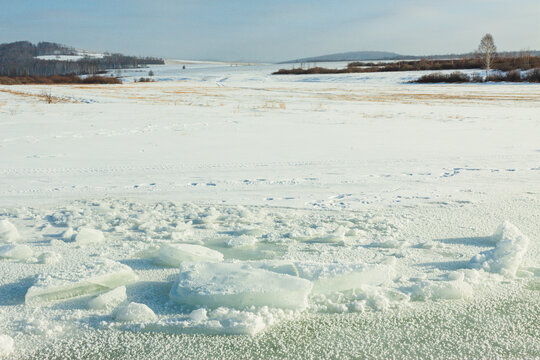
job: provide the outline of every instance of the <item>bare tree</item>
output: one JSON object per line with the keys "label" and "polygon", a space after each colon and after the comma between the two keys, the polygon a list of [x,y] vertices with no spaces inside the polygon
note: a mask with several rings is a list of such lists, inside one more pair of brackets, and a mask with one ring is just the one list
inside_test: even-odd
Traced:
{"label": "bare tree", "polygon": [[488,81],[490,69],[496,54],[496,48],[492,34],[486,34],[482,39],[478,48],[478,54],[482,57],[486,71],[486,81]]}

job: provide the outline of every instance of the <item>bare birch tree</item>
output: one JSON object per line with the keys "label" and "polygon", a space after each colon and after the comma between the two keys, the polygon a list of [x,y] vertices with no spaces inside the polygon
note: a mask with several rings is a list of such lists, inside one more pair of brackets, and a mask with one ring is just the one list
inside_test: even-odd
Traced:
{"label": "bare birch tree", "polygon": [[486,81],[488,81],[489,76],[489,72],[496,54],[496,48],[492,34],[486,34],[482,39],[478,48],[478,53],[482,58],[486,71]]}

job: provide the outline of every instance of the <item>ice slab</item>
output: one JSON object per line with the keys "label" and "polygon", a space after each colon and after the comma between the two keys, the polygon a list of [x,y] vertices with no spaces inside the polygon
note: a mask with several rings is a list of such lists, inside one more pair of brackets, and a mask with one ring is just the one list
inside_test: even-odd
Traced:
{"label": "ice slab", "polygon": [[0,221],[0,242],[11,243],[16,242],[19,238],[20,237],[17,229],[14,224],[12,224],[9,220],[5,219],[1,220]]}
{"label": "ice slab", "polygon": [[14,340],[9,336],[0,334],[0,356],[8,356],[13,352],[14,348]]}
{"label": "ice slab", "polygon": [[178,267],[182,262],[219,262],[223,260],[223,255],[219,252],[200,245],[188,244],[163,244],[160,248],[158,262],[162,264],[174,267]]}
{"label": "ice slab", "polygon": [[386,264],[340,263],[325,263],[303,262],[296,262],[295,265],[301,278],[307,279],[313,282],[313,293],[327,293],[343,291],[354,289],[366,285],[380,286],[393,280],[394,275],[393,266]]}
{"label": "ice slab", "polygon": [[264,261],[250,261],[251,266],[274,272],[296,276],[309,280],[313,283],[313,288],[312,293],[317,294],[322,294],[349,290],[361,287],[365,285],[379,286],[393,280],[394,274],[394,268],[392,263],[386,264],[339,263],[293,262],[276,260]]}
{"label": "ice slab", "polygon": [[19,260],[22,260],[31,257],[33,253],[32,249],[26,245],[16,245],[7,245],[0,247],[0,258]]}
{"label": "ice slab", "polygon": [[127,299],[126,288],[125,286],[122,286],[102,294],[101,294],[95,298],[91,299],[88,303],[88,308],[96,310],[109,310],[114,308],[123,302]]}
{"label": "ice slab", "polygon": [[129,322],[145,323],[155,321],[157,320],[157,316],[155,314],[147,305],[139,303],[132,302],[128,304],[117,308],[116,308],[113,314],[114,319],[118,321]]}
{"label": "ice slab", "polygon": [[265,306],[289,309],[301,309],[307,307],[307,298],[313,286],[310,281],[288,275],[273,272],[241,263],[210,263],[184,263],[180,265],[180,272],[178,280],[173,286],[170,293],[170,299],[178,303],[215,308],[223,306],[234,308],[243,308],[251,306]]}
{"label": "ice slab", "polygon": [[503,222],[498,228],[493,237],[497,242],[495,248],[479,253],[470,260],[470,266],[475,269],[481,269],[488,272],[500,274],[509,277],[514,277],[521,263],[529,245],[529,239],[515,226],[508,222]]}
{"label": "ice slab", "polygon": [[130,283],[137,280],[137,275],[133,272],[131,268],[125,265],[111,260],[100,258],[96,258],[90,263],[82,263],[40,275],[33,286],[28,289],[25,298],[26,304],[37,304],[50,301],[63,300],[81,296],[99,293]]}
{"label": "ice slab", "polygon": [[104,237],[103,233],[99,230],[88,228],[81,228],[75,237],[75,243],[79,245],[86,245],[100,243],[104,241]]}

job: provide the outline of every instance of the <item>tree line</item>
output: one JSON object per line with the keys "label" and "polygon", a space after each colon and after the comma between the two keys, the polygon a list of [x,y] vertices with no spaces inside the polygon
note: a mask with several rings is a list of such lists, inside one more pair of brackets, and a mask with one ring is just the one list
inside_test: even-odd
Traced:
{"label": "tree line", "polygon": [[111,69],[137,68],[151,64],[164,64],[164,60],[159,58],[149,57],[142,57],[128,56],[120,54],[104,54],[103,58],[85,57],[77,61],[70,61],[57,59],[49,60],[37,59],[36,56],[47,55],[77,55],[78,53],[75,49],[58,44],[45,42],[41,42],[36,45],[26,41],[21,41],[7,44],[0,44],[0,75],[5,76],[42,76],[65,75],[76,75],[97,74],[102,73],[106,70]]}

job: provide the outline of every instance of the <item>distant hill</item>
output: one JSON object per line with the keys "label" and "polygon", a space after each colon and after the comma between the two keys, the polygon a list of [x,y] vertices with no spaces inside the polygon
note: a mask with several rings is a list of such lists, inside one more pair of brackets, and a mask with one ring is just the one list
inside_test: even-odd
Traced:
{"label": "distant hill", "polygon": [[127,56],[121,54],[95,53],[59,44],[47,42],[41,42],[35,45],[27,41],[20,41],[0,45],[0,76],[39,76],[95,74],[110,69],[135,68],[152,64],[164,64],[164,60],[159,58]]}
{"label": "distant hill", "polygon": [[[468,58],[476,56],[473,52],[461,54],[446,54],[422,56],[408,55],[403,55],[392,52],[374,51],[357,51],[355,52],[348,52],[325,55],[315,57],[311,57],[292,60],[280,62],[279,64],[296,63],[310,63],[323,62],[346,61],[363,61],[386,60],[396,60],[419,59],[449,59]],[[508,57],[519,56],[520,51],[504,51],[498,53],[498,56]],[[540,51],[532,50],[526,50],[532,56],[540,56]]]}
{"label": "distant hill", "polygon": [[391,52],[377,51],[356,51],[354,52],[348,52],[325,55],[298,59],[281,62],[282,63],[296,63],[319,62],[344,61],[361,61],[384,60],[394,60],[399,59],[410,58],[410,57]]}

